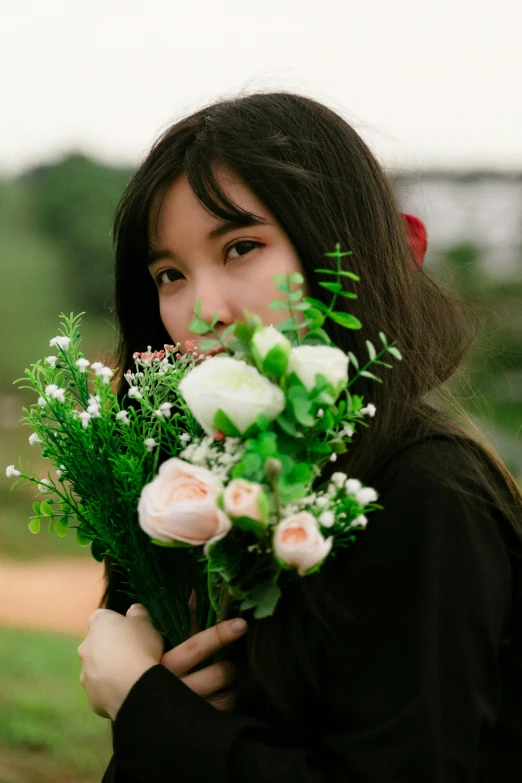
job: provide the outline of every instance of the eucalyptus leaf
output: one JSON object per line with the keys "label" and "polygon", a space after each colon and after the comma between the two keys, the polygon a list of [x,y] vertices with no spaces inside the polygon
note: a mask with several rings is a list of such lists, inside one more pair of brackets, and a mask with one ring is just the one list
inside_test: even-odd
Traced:
{"label": "eucalyptus leaf", "polygon": [[333,321],[346,328],[353,329],[361,329],[362,325],[360,321],[354,316],[350,314],[342,312],[338,312],[334,311],[329,313],[329,316]]}
{"label": "eucalyptus leaf", "polygon": [[40,531],[41,521],[39,517],[38,517],[34,519],[31,519],[28,525],[29,530],[34,534],[36,534]]}
{"label": "eucalyptus leaf", "polygon": [[324,282],[322,281],[318,284],[322,287],[332,292],[337,293],[341,292],[342,291],[342,287],[341,283],[337,282]]}
{"label": "eucalyptus leaf", "polygon": [[210,331],[210,325],[206,322],[199,318],[195,318],[190,322],[189,327],[189,331],[195,334],[204,334]]}
{"label": "eucalyptus leaf", "polygon": [[371,362],[372,361],[376,358],[376,351],[371,341],[367,340],[366,341],[366,345]]}
{"label": "eucalyptus leaf", "polygon": [[324,302],[315,298],[311,297],[305,297],[305,301],[310,303],[314,308],[323,312],[327,312],[329,308]]}
{"label": "eucalyptus leaf", "polygon": [[82,530],[79,526],[76,530],[76,540],[79,546],[84,547],[91,545],[92,537],[88,536]]}
{"label": "eucalyptus leaf", "polygon": [[364,370],[365,371],[361,371],[360,375],[374,380],[380,383],[382,383],[382,379],[376,376],[372,373]]}
{"label": "eucalyptus leaf", "polygon": [[350,360],[350,362],[354,365],[357,370],[359,369],[359,363],[357,358],[352,352],[348,352],[348,356]]}
{"label": "eucalyptus leaf", "polygon": [[69,520],[67,516],[63,516],[61,517],[57,517],[55,521],[54,528],[55,533],[60,537],[64,537],[66,534],[68,528],[68,524]]}
{"label": "eucalyptus leaf", "polygon": [[213,339],[209,339],[204,341],[203,341],[199,347],[200,351],[205,351],[210,350],[220,345],[220,341]]}
{"label": "eucalyptus leaf", "polygon": [[280,299],[276,299],[271,302],[269,306],[270,310],[281,310],[288,309],[288,304],[287,300]]}
{"label": "eucalyptus leaf", "polygon": [[40,514],[51,517],[53,516],[53,514],[52,506],[47,499],[40,504]]}
{"label": "eucalyptus leaf", "polygon": [[393,355],[396,359],[401,360],[403,359],[402,355],[399,350],[395,347],[391,346],[388,347],[388,352]]}

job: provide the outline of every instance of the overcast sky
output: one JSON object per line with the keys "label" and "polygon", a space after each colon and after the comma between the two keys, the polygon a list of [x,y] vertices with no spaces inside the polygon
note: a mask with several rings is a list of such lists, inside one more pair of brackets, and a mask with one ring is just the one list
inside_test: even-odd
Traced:
{"label": "overcast sky", "polygon": [[397,169],[436,166],[522,168],[522,0],[438,0],[426,4],[415,0],[326,0],[312,3],[300,0],[85,0],[0,0],[0,73],[1,77],[0,174],[15,174],[38,162],[51,160],[75,148],[107,161],[137,165],[156,136],[171,122],[218,97],[243,91],[287,89],[308,94],[334,108],[353,124],[384,163]]}

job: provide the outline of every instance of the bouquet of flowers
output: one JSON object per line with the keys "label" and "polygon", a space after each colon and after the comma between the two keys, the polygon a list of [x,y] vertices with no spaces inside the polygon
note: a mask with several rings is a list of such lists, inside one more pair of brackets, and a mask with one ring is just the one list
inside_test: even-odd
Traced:
{"label": "bouquet of flowers", "polygon": [[337,297],[356,297],[342,286],[342,277],[359,280],[358,276],[341,268],[340,244],[330,255],[337,260],[337,270],[317,269],[328,278],[319,284],[332,293],[330,305],[303,295],[301,274],[280,275],[274,279],[282,297],[270,303],[273,310],[287,310],[290,316],[275,326],[264,326],[254,313],[217,334],[217,317],[207,324],[197,302],[190,328],[194,334],[212,334],[214,339],[204,341],[197,353],[194,342],[134,354],[135,368],[123,374],[129,387],[123,396],[114,389],[115,371],[99,362],[90,363],[81,353],[80,316],[62,316],[61,334],[50,341],[56,353],[26,370],[24,386],[37,394],[37,402],[24,411],[23,421],[32,429],[30,444],[39,444],[53,468],[44,479],[11,464],[6,474],[37,486],[38,494],[28,528],[36,534],[44,523],[60,537],[74,527],[79,545],[89,547],[99,562],[108,555],[124,576],[128,595],[146,606],[155,625],[173,646],[187,638],[189,623],[188,597],[196,590],[199,622],[206,626],[227,617],[232,602],[236,611],[252,610],[256,618],[268,617],[274,610],[287,581],[314,573],[340,547],[348,547],[367,522],[367,513],[379,508],[376,490],[339,471],[318,488],[314,486],[324,466],[346,450],[357,427],[375,414],[375,408],[350,390],[360,376],[381,380],[369,370],[375,366],[392,367],[383,359],[387,354],[401,360],[400,351],[380,332],[381,350],[367,340],[368,361],[360,365],[356,356],[336,348],[323,328],[328,319],[348,329],[362,328],[355,316],[334,309]]}

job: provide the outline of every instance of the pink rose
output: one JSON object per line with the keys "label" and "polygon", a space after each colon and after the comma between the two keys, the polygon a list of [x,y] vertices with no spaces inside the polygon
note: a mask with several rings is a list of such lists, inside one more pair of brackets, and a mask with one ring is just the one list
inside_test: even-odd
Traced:
{"label": "pink rose", "polygon": [[332,537],[325,540],[319,530],[317,521],[313,515],[304,511],[288,517],[280,522],[274,531],[273,544],[275,554],[278,559],[289,566],[297,569],[300,576],[304,576],[311,568],[324,560],[330,551],[333,541]]}
{"label": "pink rose", "polygon": [[266,514],[263,514],[264,500],[265,500],[262,488],[259,484],[242,479],[233,479],[228,485],[225,490],[223,498],[224,509],[228,516],[233,517],[248,517],[259,522],[263,522],[266,518]]}
{"label": "pink rose", "polygon": [[205,555],[211,544],[224,537],[231,528],[231,523],[226,514],[217,506],[216,499],[222,488],[221,484],[209,470],[195,466],[176,457],[166,461],[160,466],[158,475],[143,488],[138,506],[139,524],[146,533],[153,538],[166,543],[174,540],[193,545],[205,545]]}

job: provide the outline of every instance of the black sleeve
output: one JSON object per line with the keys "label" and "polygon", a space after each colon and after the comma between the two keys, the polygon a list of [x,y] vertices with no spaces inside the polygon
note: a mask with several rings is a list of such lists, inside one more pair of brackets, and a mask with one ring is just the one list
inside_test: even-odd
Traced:
{"label": "black sleeve", "polygon": [[473,783],[478,777],[481,738],[496,719],[500,696],[498,650],[511,608],[511,576],[509,556],[503,544],[495,512],[483,501],[467,501],[461,493],[433,480],[420,463],[423,449],[437,448],[447,468],[468,491],[478,490],[461,464],[462,454],[449,443],[411,448],[378,499],[386,510],[373,512],[357,543],[335,559],[342,591],[354,619],[341,628],[344,653],[332,655],[324,681],[329,718],[325,729],[313,747],[292,746],[267,724],[237,714],[217,712],[160,664],[149,669],[132,688],[117,715],[113,731],[116,767],[145,783],[279,783]]}

